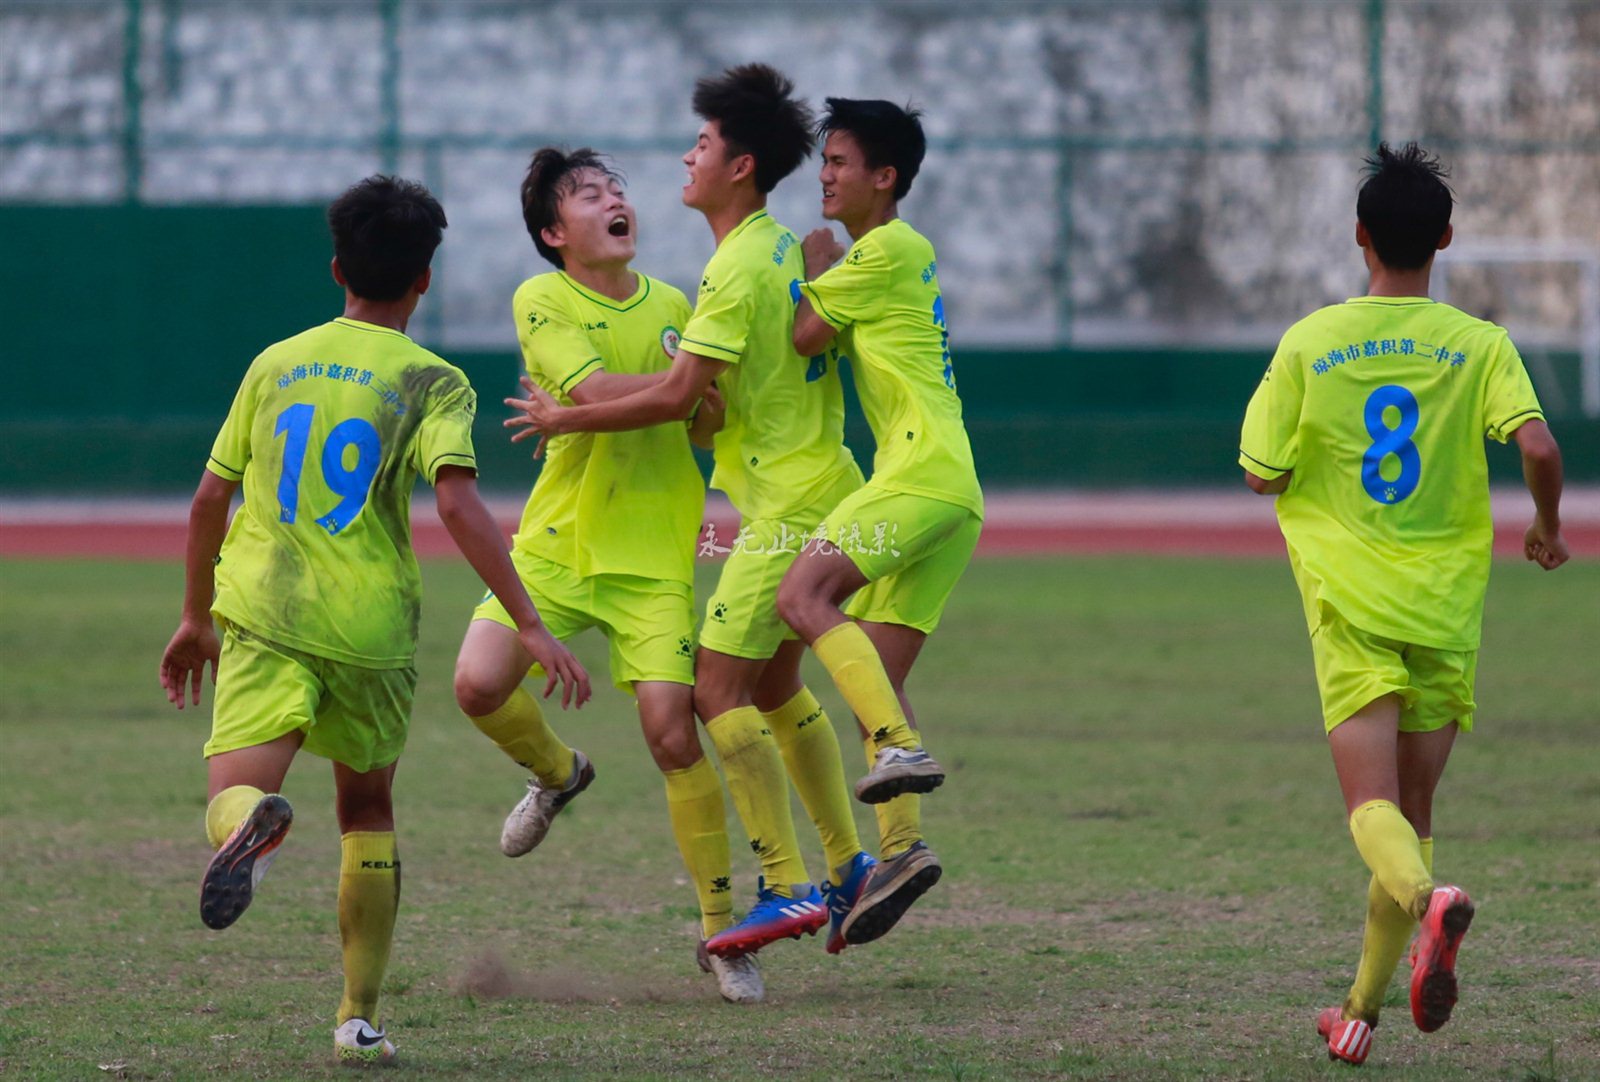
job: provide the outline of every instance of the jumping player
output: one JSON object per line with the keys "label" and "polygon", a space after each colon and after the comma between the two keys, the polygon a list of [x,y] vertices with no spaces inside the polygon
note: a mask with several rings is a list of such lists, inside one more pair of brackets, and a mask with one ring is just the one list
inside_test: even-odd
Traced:
{"label": "jumping player", "polygon": [[[374,176],[345,191],[327,211],[334,242],[333,278],[346,290],[343,316],[269,347],[252,362],[213,448],[190,511],[183,618],[160,663],[160,680],[173,704],[200,703],[203,670],[209,663],[216,687],[208,760],[207,836],[217,850],[201,881],[201,918],[211,928],[227,928],[244,912],[291,823],[292,810],[279,791],[294,755],[303,748],[333,760],[342,856],[337,899],[345,984],[333,1040],[340,1060],[392,1059],[395,1049],[379,1023],[378,1000],[398,906],[400,882],[391,791],[413,701],[421,581],[410,543],[409,498],[418,473],[433,483],[439,514],[458,547],[512,616],[517,643],[547,671],[546,695],[561,682],[563,706],[589,698],[588,675],[545,629],[506,552],[498,528],[477,493],[471,430],[476,398],[463,373],[407,338],[403,331],[431,280],[430,262],[447,222],[440,206],[420,184]],[[228,527],[229,502],[242,482],[246,500]]]}
{"label": "jumping player", "polygon": [[823,526],[831,545],[813,546],[790,567],[777,596],[780,614],[816,652],[858,718],[872,771],[857,785],[857,797],[877,806],[883,856],[842,929],[847,943],[865,943],[883,934],[941,875],[941,865],[922,839],[918,795],[943,782],[943,769],[922,749],[904,683],[976,546],[985,509],[957,394],[934,250],[929,242],[899,216],[898,203],[908,194],[925,154],[926,141],[916,112],[882,101],[830,98],[819,130],[825,138],[820,176],[823,216],[842,224],[854,242],[846,253],[826,227],[809,234],[804,245],[806,272],[792,338],[800,353],[817,352],[845,336],[857,389],[877,445],[871,480],[831,510]]}
{"label": "jumping player", "polygon": [[[716,437],[713,485],[728,493],[743,521],[703,621],[696,667],[695,706],[721,757],[729,788],[764,872],[756,904],[743,921],[708,942],[711,952],[730,956],[752,952],[779,938],[817,930],[833,914],[828,950],[843,949],[841,926],[875,862],[862,850],[850,807],[836,734],[822,709],[798,676],[804,644],[791,638],[776,609],[778,583],[829,509],[861,485],[861,475],[843,442],[843,400],[836,365],[828,355],[801,356],[792,347],[791,326],[803,268],[798,238],[766,212],[767,194],[809,154],[813,140],[811,112],[792,96],[791,81],[765,65],[745,65],[697,83],[693,106],[704,122],[684,162],[689,172],[683,202],[704,215],[717,243],[675,361],[663,382],[626,398],[563,409],[540,388],[531,387],[529,400],[513,400],[530,432],[615,431],[686,417],[714,378],[727,402],[727,422]],[[828,911],[804,869],[790,813],[786,769],[818,829],[833,878],[825,885]]]}
{"label": "jumping player", "polygon": [[[690,434],[679,421],[617,433],[576,433],[552,439],[513,544],[512,559],[556,638],[563,641],[593,626],[610,639],[612,681],[635,697],[646,742],[664,779],[673,832],[701,905],[702,940],[725,930],[732,922],[729,851],[720,778],[701,748],[693,711],[694,649],[693,568],[704,503],[704,482],[690,450],[691,435],[708,443],[721,414],[702,404]],[[630,268],[636,250],[637,218],[619,176],[603,157],[586,147],[570,153],[548,146],[534,153],[521,190],[524,221],[538,251],[558,269],[525,281],[511,303],[527,371],[537,386],[574,404],[604,401],[656,383],[670,364],[691,310],[681,291]],[[532,774],[527,795],[506,818],[500,845],[508,857],[526,854],[542,841],[556,813],[588,785],[595,772],[585,755],[566,746],[546,723],[535,698],[520,686],[533,660],[522,646],[505,607],[491,595],[477,608],[461,646],[454,683],[458,704],[480,730]],[[701,963],[716,972],[723,997],[734,1002],[758,1002],[764,991],[752,958],[723,959],[700,952]]]}
{"label": "jumping player", "polygon": [[1355,237],[1369,270],[1368,295],[1318,310],[1287,330],[1245,414],[1239,461],[1254,492],[1278,495],[1276,509],[1303,602],[1329,743],[1357,849],[1371,871],[1361,963],[1343,1006],[1326,1008],[1316,1026],[1331,1058],[1357,1065],[1367,1058],[1386,988],[1418,922],[1410,990],[1412,1020],[1426,1033],[1445,1025],[1457,1000],[1456,955],[1475,910],[1464,889],[1435,884],[1432,800],[1455,738],[1474,726],[1473,685],[1493,539],[1483,439],[1516,440],[1536,512],[1525,538],[1525,556],[1550,571],[1569,558],[1560,528],[1561,459],[1519,355],[1503,329],[1427,297],[1434,254],[1452,242],[1452,196],[1439,163],[1412,142],[1397,151],[1380,144],[1358,196]]}

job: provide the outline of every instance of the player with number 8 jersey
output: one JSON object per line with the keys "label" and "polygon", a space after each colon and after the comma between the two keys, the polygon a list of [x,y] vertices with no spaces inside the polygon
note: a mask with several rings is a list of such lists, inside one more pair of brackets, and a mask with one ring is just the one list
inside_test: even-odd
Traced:
{"label": "player with number 8 jersey", "polygon": [[1412,142],[1398,151],[1380,143],[1358,197],[1355,237],[1369,272],[1368,294],[1316,311],[1288,329],[1246,410],[1238,461],[1253,492],[1277,496],[1277,512],[1306,616],[1324,723],[1355,846],[1371,872],[1360,964],[1344,1004],[1321,1011],[1315,1028],[1329,1057],[1355,1065],[1366,1060],[1387,988],[1413,930],[1417,930],[1410,995],[1413,1020],[1426,1033],[1446,1024],[1457,1000],[1456,956],[1475,911],[1464,889],[1434,883],[1433,797],[1458,734],[1473,729],[1477,651],[1493,541],[1484,439],[1516,440],[1537,514],[1525,537],[1525,555],[1550,571],[1568,558],[1559,523],[1562,463],[1527,374],[1504,329],[1428,298],[1434,254],[1450,245],[1452,198],[1441,164]]}

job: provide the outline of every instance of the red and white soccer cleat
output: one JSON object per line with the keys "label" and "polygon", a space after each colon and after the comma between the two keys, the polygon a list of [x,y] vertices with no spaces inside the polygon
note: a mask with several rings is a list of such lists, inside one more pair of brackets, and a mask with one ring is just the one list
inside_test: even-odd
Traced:
{"label": "red and white soccer cleat", "polygon": [[1371,1045],[1373,1032],[1372,1026],[1360,1019],[1349,1020],[1343,1019],[1341,1007],[1328,1007],[1318,1015],[1317,1033],[1326,1040],[1329,1058],[1358,1066],[1365,1062]]}
{"label": "red and white soccer cleat", "polygon": [[1454,971],[1457,952],[1474,916],[1475,908],[1465,891],[1456,886],[1437,886],[1434,891],[1412,950],[1413,972],[1410,993],[1410,1003],[1415,1024],[1422,1032],[1435,1032],[1448,1021],[1458,998],[1458,986]]}

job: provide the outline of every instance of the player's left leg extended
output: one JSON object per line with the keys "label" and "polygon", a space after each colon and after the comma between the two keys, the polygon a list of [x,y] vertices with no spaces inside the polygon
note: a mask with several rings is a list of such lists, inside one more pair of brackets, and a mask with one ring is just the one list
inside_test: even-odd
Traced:
{"label": "player's left leg extended", "polygon": [[215,852],[202,878],[200,908],[202,922],[217,931],[233,924],[250,904],[289,829],[294,815],[289,804],[278,792],[304,737],[297,729],[265,743],[214,754],[208,761],[209,800],[205,820],[207,836]]}
{"label": "player's left leg extended", "polygon": [[344,991],[336,1019],[335,1050],[340,1060],[373,1061],[392,1059],[396,1052],[379,1020],[378,1004],[382,981],[389,957],[400,894],[400,863],[396,848],[392,799],[394,764],[363,772],[335,761],[336,809],[341,836],[341,861],[338,896],[338,915],[343,957]]}

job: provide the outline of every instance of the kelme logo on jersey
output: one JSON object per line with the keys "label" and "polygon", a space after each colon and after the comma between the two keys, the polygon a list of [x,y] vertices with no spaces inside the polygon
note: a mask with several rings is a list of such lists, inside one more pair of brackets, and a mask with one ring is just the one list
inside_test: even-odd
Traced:
{"label": "kelme logo on jersey", "polygon": [[666,355],[670,358],[675,357],[681,338],[679,330],[669,324],[662,331],[660,337],[661,345]]}

